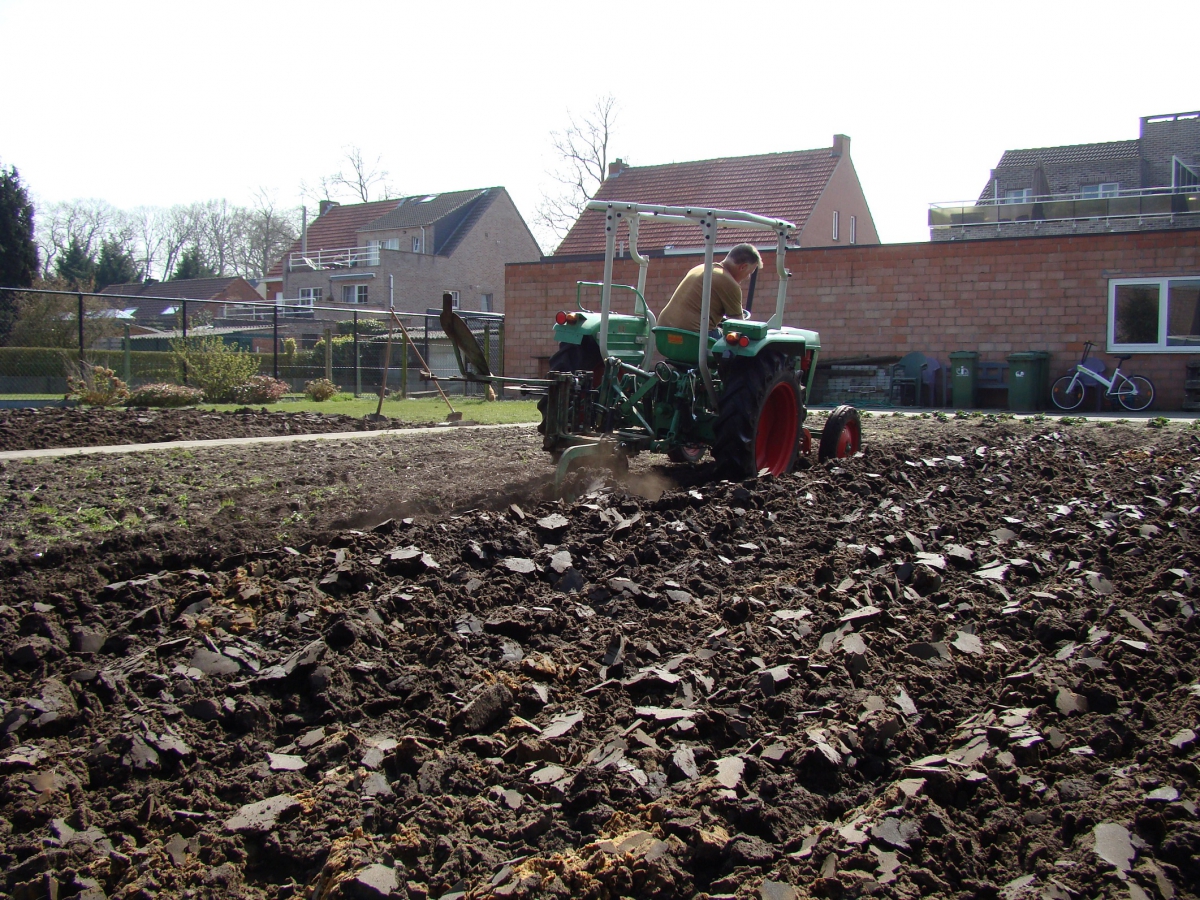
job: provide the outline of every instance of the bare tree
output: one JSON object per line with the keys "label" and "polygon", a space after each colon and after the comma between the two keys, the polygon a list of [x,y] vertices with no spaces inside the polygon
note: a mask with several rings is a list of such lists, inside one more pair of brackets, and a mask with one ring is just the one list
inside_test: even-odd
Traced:
{"label": "bare tree", "polygon": [[161,272],[163,280],[169,279],[186,247],[197,237],[197,204],[190,206],[177,205],[165,211],[162,225],[163,243],[162,247],[163,263]]}
{"label": "bare tree", "polygon": [[562,131],[551,131],[551,143],[558,162],[557,167],[548,173],[554,183],[553,187],[543,192],[534,220],[535,227],[553,236],[554,243],[561,242],[607,175],[610,143],[616,126],[616,100],[611,94],[596,99],[590,109],[580,117],[568,112],[568,127]]}
{"label": "bare tree", "polygon": [[317,201],[348,196],[354,202],[367,202],[390,199],[398,194],[387,180],[389,173],[380,167],[382,158],[379,154],[372,163],[366,160],[361,149],[356,144],[344,148],[344,165],[335,174],[320,177],[315,187],[302,183],[301,192],[305,197]]}
{"label": "bare tree", "polygon": [[95,258],[103,241],[111,236],[112,232],[119,227],[120,211],[106,201],[95,199],[79,199],[70,201],[52,203],[37,213],[35,231],[44,277],[50,277],[57,259],[73,242],[89,257]]}
{"label": "bare tree", "polygon": [[298,229],[295,211],[291,209],[281,210],[277,207],[275,197],[260,188],[255,194],[255,206],[238,210],[239,237],[233,265],[235,273],[248,278],[262,276],[287,249],[297,237]]}

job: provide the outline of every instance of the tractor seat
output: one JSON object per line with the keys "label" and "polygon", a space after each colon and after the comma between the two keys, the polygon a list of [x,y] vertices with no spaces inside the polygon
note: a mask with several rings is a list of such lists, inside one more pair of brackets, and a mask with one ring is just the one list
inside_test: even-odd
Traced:
{"label": "tractor seat", "polygon": [[[658,352],[666,361],[687,364],[693,364],[698,360],[700,336],[699,332],[662,326],[655,326],[652,330],[654,335]],[[709,347],[711,356],[711,349],[715,339],[709,338]]]}

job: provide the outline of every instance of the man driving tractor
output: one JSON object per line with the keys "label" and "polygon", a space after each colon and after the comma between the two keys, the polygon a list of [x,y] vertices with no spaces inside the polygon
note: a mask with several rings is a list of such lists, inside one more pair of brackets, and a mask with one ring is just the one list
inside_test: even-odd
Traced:
{"label": "man driving tractor", "polygon": [[[743,243],[733,246],[722,261],[713,265],[709,330],[717,329],[722,318],[742,319],[746,316],[742,306],[742,285],[763,264],[759,252],[752,244]],[[701,264],[691,269],[682,280],[656,321],[659,326],[696,331],[701,331],[702,288],[705,266]]]}

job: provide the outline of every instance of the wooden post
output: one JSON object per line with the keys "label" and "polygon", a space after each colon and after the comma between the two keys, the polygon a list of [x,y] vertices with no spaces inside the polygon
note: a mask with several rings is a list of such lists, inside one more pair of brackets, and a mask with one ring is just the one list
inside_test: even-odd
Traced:
{"label": "wooden post", "polygon": [[393,328],[389,322],[388,338],[385,350],[385,354],[378,401],[376,416],[380,416],[382,411],[382,405],[386,392],[386,388],[390,364],[393,334]]}
{"label": "wooden post", "polygon": [[[504,336],[505,328],[505,320],[502,319],[498,326],[498,373],[502,377],[506,374],[505,369],[505,340]],[[499,397],[503,400],[504,392],[504,384],[501,380],[499,383]]]}
{"label": "wooden post", "polygon": [[332,360],[332,329],[327,327],[324,331],[325,351],[325,378],[330,381],[333,381]]}
{"label": "wooden post", "polygon": [[127,385],[131,385],[131,342],[130,327],[127,322],[124,326],[123,353],[123,379]]}

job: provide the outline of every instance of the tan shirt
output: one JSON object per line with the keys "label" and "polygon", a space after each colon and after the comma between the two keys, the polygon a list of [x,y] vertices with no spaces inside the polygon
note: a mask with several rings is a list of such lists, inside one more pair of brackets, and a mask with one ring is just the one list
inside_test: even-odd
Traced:
{"label": "tan shirt", "polygon": [[[704,266],[700,264],[687,273],[658,317],[657,324],[661,326],[696,331],[700,331],[700,320]],[[737,281],[725,271],[719,262],[713,265],[709,328],[717,327],[723,316],[740,319],[744,317],[741,288]]]}

